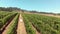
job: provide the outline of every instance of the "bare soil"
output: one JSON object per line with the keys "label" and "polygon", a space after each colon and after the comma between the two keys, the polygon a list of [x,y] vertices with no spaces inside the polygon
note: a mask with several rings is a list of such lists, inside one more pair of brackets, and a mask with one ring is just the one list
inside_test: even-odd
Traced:
{"label": "bare soil", "polygon": [[27,34],[25,27],[22,16],[20,15],[22,14],[20,14],[18,22],[17,33],[18,34]]}

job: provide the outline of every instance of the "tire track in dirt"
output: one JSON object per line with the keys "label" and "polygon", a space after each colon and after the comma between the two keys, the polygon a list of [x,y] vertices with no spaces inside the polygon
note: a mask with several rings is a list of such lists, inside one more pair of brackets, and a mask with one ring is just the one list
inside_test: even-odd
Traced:
{"label": "tire track in dirt", "polygon": [[18,22],[17,33],[18,34],[27,34],[25,27],[22,16],[20,15],[22,14],[20,14]]}

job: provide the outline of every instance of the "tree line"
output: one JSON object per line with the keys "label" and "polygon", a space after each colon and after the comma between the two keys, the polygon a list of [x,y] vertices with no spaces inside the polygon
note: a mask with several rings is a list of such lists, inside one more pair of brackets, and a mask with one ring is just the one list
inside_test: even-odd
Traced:
{"label": "tree line", "polygon": [[14,7],[6,7],[8,8],[4,7],[0,7],[0,11],[9,11],[20,10],[20,8]]}

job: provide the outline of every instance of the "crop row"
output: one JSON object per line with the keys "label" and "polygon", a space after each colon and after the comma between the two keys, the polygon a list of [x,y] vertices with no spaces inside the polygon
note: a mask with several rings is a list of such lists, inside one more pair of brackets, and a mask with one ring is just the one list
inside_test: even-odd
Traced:
{"label": "crop row", "polygon": [[11,12],[6,12],[0,11],[0,19],[2,19],[8,15],[13,13]]}
{"label": "crop row", "polygon": [[43,34],[59,34],[60,30],[60,18],[53,17],[41,15],[33,14],[24,14],[28,21],[31,22],[36,29]]}
{"label": "crop row", "polygon": [[30,23],[26,17],[26,15],[23,15],[23,18],[25,25],[27,33],[28,34],[36,34],[36,31],[32,28],[32,24]]}
{"label": "crop row", "polygon": [[17,14],[18,13],[13,13],[8,15],[2,19],[0,19],[0,27],[1,29],[3,25],[6,24],[6,23],[9,19]]}
{"label": "crop row", "polygon": [[11,22],[11,23],[7,32],[7,34],[17,34],[16,29],[17,29],[18,19],[19,14],[17,14]]}

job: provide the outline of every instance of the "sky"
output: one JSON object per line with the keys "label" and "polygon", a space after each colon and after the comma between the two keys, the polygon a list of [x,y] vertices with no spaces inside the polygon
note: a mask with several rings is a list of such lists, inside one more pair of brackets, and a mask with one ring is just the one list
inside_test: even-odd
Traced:
{"label": "sky", "polygon": [[39,11],[44,12],[49,12],[60,13],[60,0],[0,0],[0,7],[16,7],[27,10],[35,10],[41,12]]}

